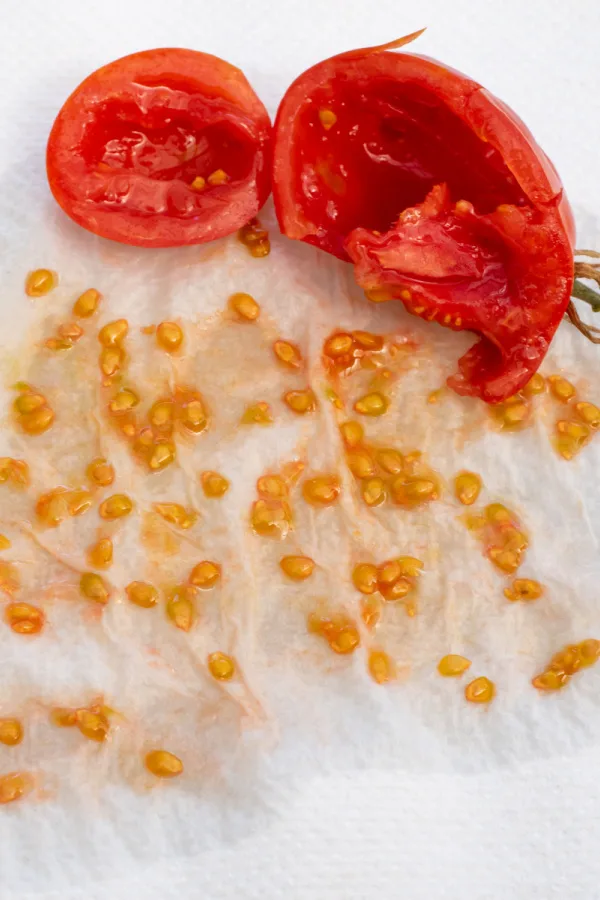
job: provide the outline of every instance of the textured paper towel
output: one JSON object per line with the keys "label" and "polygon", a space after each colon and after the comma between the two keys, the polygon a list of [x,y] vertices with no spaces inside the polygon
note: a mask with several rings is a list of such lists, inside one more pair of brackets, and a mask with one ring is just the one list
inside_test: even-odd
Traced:
{"label": "textured paper towel", "polygon": [[[454,397],[438,407],[425,407],[426,391],[439,385],[466,344],[466,338],[423,326],[396,310],[364,308],[345,268],[310,249],[276,239],[270,259],[256,264],[231,240],[207,251],[187,250],[149,255],[105,244],[73,227],[48,202],[40,170],[44,132],[35,126],[25,183],[19,158],[7,151],[3,163],[12,183],[2,199],[3,301],[0,314],[9,349],[8,370],[15,371],[15,353],[40,315],[23,303],[22,275],[30,266],[47,264],[61,271],[61,288],[47,303],[49,314],[65,309],[78,290],[94,282],[107,296],[106,320],[120,313],[141,324],[173,316],[202,318],[220,310],[232,289],[253,292],[282,333],[300,342],[318,379],[317,347],[333,325],[407,330],[423,341],[422,361],[403,380],[388,422],[398,430],[402,446],[419,445],[447,478],[462,465],[482,471],[489,494],[517,507],[534,538],[524,570],[549,586],[548,600],[528,609],[502,601],[500,581],[455,520],[457,509],[444,502],[422,519],[399,517],[392,534],[365,526],[365,539],[381,546],[381,556],[429,545],[419,617],[401,624],[396,638],[412,674],[405,683],[382,689],[369,683],[359,662],[326,672],[280,642],[287,635],[293,648],[302,619],[279,618],[267,633],[251,625],[285,605],[279,583],[258,578],[255,551],[249,552],[244,519],[254,478],[271,462],[286,458],[299,438],[295,425],[248,443],[210,447],[211,466],[239,459],[232,495],[227,501],[228,552],[232,542],[243,568],[232,587],[232,604],[244,635],[239,656],[267,714],[240,735],[235,708],[207,728],[205,714],[185,720],[183,741],[193,736],[200,758],[218,759],[215,778],[193,769],[188,784],[145,795],[123,785],[131,738],[123,728],[124,751],[106,763],[89,754],[73,765],[73,747],[63,736],[40,755],[39,742],[49,737],[43,722],[22,749],[23,756],[54,774],[57,793],[45,803],[9,809],[0,826],[8,831],[0,852],[0,887],[9,895],[82,887],[83,896],[93,897],[94,882],[115,897],[129,875],[152,864],[157,896],[168,896],[168,885],[191,896],[192,857],[216,860],[226,852],[227,841],[255,833],[277,835],[277,820],[316,773],[332,773],[321,789],[342,819],[363,776],[350,773],[336,782],[336,772],[354,773],[361,764],[385,769],[396,779],[429,779],[441,789],[463,789],[465,774],[482,786],[517,764],[546,767],[552,759],[597,744],[599,719],[596,700],[599,673],[589,672],[559,698],[541,698],[527,686],[531,675],[562,642],[596,633],[599,500],[593,486],[599,451],[592,445],[572,466],[557,460],[550,450],[544,418],[525,434],[509,437],[491,434],[478,425],[465,445],[461,428],[473,407]],[[132,642],[121,606],[108,612],[103,630],[86,625],[73,635],[73,621],[60,621],[42,648],[13,642],[6,650],[2,691],[49,701],[61,690],[104,690],[135,713],[152,709],[156,697],[187,709],[209,690],[182,653],[175,677],[143,672],[143,649]],[[323,590],[349,602],[349,589],[337,587],[348,572],[349,544],[344,526],[353,511],[348,507],[304,531],[328,578]],[[459,687],[437,680],[432,669],[450,642],[499,684],[499,696],[491,710],[466,709]],[[565,325],[543,369],[572,375],[591,400],[598,369],[597,352]],[[299,874],[288,889],[281,877],[269,896],[321,896],[367,896],[368,868],[350,889],[317,854],[305,882]],[[336,460],[330,410],[322,410],[310,448],[315,465]],[[303,853],[322,840],[325,860],[332,830],[313,831],[307,818],[304,831],[297,831]],[[579,211],[581,242],[598,245],[593,220]],[[202,888],[210,897],[233,896],[237,884],[204,882]],[[398,886],[389,869],[381,882],[383,896],[394,897]],[[111,787],[81,794],[81,781]],[[261,887],[258,873],[242,895]],[[205,361],[198,361],[198,376],[206,382]],[[409,883],[409,896],[420,896],[418,885]],[[392,843],[410,840],[404,830]],[[386,795],[381,774],[379,801]],[[167,869],[175,857],[177,874]]]}

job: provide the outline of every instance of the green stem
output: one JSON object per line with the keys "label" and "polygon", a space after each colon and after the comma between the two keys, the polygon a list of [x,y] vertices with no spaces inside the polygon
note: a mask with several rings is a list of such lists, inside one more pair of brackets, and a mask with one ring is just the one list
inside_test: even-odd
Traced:
{"label": "green stem", "polygon": [[571,294],[572,296],[589,304],[594,312],[600,312],[600,294],[583,284],[580,280],[576,279],[574,282]]}

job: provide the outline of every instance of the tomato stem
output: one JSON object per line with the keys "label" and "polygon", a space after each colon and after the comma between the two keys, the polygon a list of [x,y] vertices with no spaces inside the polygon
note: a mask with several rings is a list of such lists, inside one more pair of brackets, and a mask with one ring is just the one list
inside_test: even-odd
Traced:
{"label": "tomato stem", "polygon": [[577,278],[574,282],[572,290],[572,296],[589,304],[594,312],[600,311],[600,294],[594,290],[588,287],[579,280]]}

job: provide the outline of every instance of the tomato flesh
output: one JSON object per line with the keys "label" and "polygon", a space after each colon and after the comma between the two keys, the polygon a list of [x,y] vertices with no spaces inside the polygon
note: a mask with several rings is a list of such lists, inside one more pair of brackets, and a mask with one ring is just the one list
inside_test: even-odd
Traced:
{"label": "tomato flesh", "polygon": [[322,62],[296,80],[284,97],[277,116],[274,161],[274,197],[282,231],[355,264],[355,278],[364,289],[400,299],[412,313],[456,330],[468,329],[480,334],[481,340],[459,363],[459,373],[448,381],[455,390],[497,403],[518,390],[538,367],[569,300],[572,277],[573,220],[554,168],[517,117],[475,82],[430,60],[408,54],[358,51]]}
{"label": "tomato flesh", "polygon": [[[47,158],[48,177],[55,198],[71,218],[97,234],[130,244],[155,247],[199,243],[232,233],[252,218],[267,198],[270,188],[270,123],[266,111],[239,70],[221,60],[194,51],[156,50],[125,57],[92,74],[69,98],[57,118],[49,140]],[[213,183],[214,172],[222,176]]]}

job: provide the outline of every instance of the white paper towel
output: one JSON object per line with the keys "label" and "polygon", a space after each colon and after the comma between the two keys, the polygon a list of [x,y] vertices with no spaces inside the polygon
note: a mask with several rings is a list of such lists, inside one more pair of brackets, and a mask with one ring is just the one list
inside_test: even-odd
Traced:
{"label": "white paper towel", "polygon": [[[396,309],[365,309],[352,289],[348,269],[310,249],[275,238],[273,254],[264,262],[251,260],[233,239],[213,249],[145,253],[109,245],[77,229],[53,207],[44,184],[42,151],[53,113],[75,81],[106,59],[155,43],[191,43],[187,29],[173,26],[168,42],[153,20],[163,7],[150,5],[135,45],[103,17],[92,35],[72,4],[65,4],[60,30],[43,54],[32,54],[28,33],[42,40],[43,7],[26,3],[26,14],[11,16],[13,61],[29,58],[25,74],[6,101],[7,131],[1,160],[5,182],[0,212],[3,265],[1,323],[9,340],[4,372],[16,372],[18,348],[40,329],[40,307],[51,315],[67,309],[77,291],[93,283],[107,296],[103,320],[122,314],[142,324],[176,316],[199,319],[222,309],[227,295],[237,288],[255,294],[279,332],[300,342],[316,376],[319,341],[335,325],[408,329],[423,342],[422,363],[403,379],[388,424],[396,426],[403,446],[418,444],[447,478],[463,465],[482,472],[490,498],[501,498],[520,511],[534,539],[523,570],[548,585],[548,598],[526,609],[503,601],[500,581],[455,519],[459,511],[447,501],[421,520],[396,514],[395,533],[365,527],[367,540],[380,542],[382,556],[428,543],[429,555],[417,619],[398,619],[395,641],[412,675],[389,689],[370,684],[360,664],[326,667],[298,627],[303,618],[278,614],[287,606],[278,579],[260,580],[257,561],[272,565],[272,548],[249,551],[245,516],[255,475],[293,450],[300,430],[295,423],[264,438],[197,446],[214,464],[241,461],[226,505],[228,533],[214,549],[237,556],[241,566],[231,585],[231,618],[243,634],[238,655],[261,702],[261,712],[241,724],[236,704],[224,707],[172,638],[176,672],[146,671],[144,621],[132,622],[122,605],[108,610],[102,627],[60,611],[51,631],[31,647],[7,640],[2,697],[30,694],[36,728],[18,753],[47,773],[51,795],[44,804],[21,804],[0,817],[0,889],[8,896],[124,896],[135,888],[140,896],[397,897],[549,897],[577,856],[560,851],[554,876],[544,846],[569,816],[577,823],[592,785],[600,719],[596,698],[599,672],[586,673],[558,697],[542,698],[527,685],[532,673],[564,642],[597,633],[596,595],[600,506],[594,483],[599,447],[591,445],[573,465],[556,460],[549,446],[545,419],[520,436],[495,436],[478,423],[464,446],[461,427],[475,407],[455,397],[429,408],[423,399],[451,368],[468,339],[420,325]],[[266,24],[265,9],[253,9],[249,32],[240,22],[230,42],[194,43],[242,65],[266,100],[277,96],[291,76],[317,58],[352,44],[381,40],[396,23],[387,6],[368,40],[357,26],[338,47],[323,41],[323,10],[310,57],[296,47],[294,72],[281,50],[283,24]],[[69,732],[51,741],[41,710],[60,691],[103,691],[129,717],[109,755],[75,756]],[[125,785],[138,738],[132,720],[159,727],[164,702],[170,702],[163,727],[181,712],[182,742],[193,740],[199,756],[186,783],[138,795]],[[327,576],[320,589],[347,603],[348,522],[352,509],[302,525]],[[440,655],[463,646],[479,670],[496,680],[500,694],[490,710],[465,707],[460,685],[440,681],[432,670]],[[599,366],[596,350],[565,325],[543,369],[572,375],[590,400]],[[61,288],[34,307],[22,298],[23,274],[37,264],[60,270]],[[525,106],[467,60],[473,44],[458,30],[466,54],[422,47],[477,77],[527,115]],[[580,242],[599,246],[590,200],[581,189],[571,195],[579,205]],[[310,456],[331,464],[331,410],[322,410]],[[579,144],[567,151],[564,139],[557,145],[572,163],[566,168],[548,141],[545,145],[570,183],[583,186]],[[260,76],[257,51],[241,43],[249,35],[271,47],[282,69]],[[533,872],[517,866],[512,882],[501,864],[524,846],[540,867]],[[595,897],[590,861],[582,885],[567,877],[573,896]],[[196,373],[210,397],[208,360],[199,358]],[[538,46],[550,40],[546,19],[536,23]],[[72,50],[86,35],[98,58]],[[288,4],[289,23],[298,35],[300,9]],[[583,751],[589,780],[572,770]],[[87,392],[86,383],[65,385],[65,394]],[[240,350],[227,330],[223,352]],[[503,796],[506,785],[524,797],[522,803]],[[466,889],[462,871],[473,866],[473,885]],[[265,631],[263,617],[277,614],[276,626]],[[124,18],[132,22],[140,7],[133,3]],[[60,370],[40,374],[62,384]],[[250,379],[240,385],[240,396],[254,388]],[[280,385],[265,383],[260,389],[276,393]],[[242,373],[252,347],[244,345]],[[492,876],[476,851],[490,859]],[[402,32],[421,24],[411,17]],[[299,846],[287,844],[286,829]],[[440,875],[429,865],[433,853]]]}

